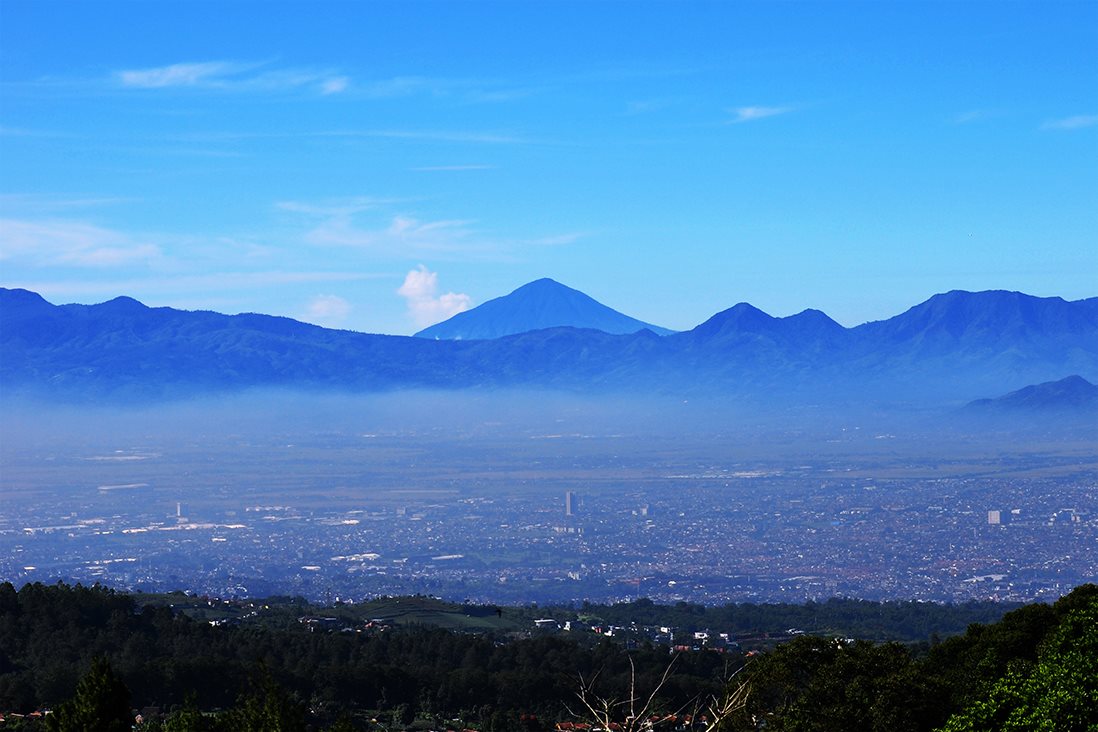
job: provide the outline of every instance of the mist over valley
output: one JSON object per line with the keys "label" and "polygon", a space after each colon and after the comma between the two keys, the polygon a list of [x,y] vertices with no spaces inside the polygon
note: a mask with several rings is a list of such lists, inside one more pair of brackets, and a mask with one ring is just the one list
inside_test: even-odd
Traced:
{"label": "mist over valley", "polygon": [[260,390],[227,397],[121,407],[27,404],[8,411],[2,434],[4,513],[0,526],[4,575],[18,582],[57,579],[157,591],[183,588],[228,598],[297,593],[316,600],[419,593],[491,603],[614,601],[645,596],[667,602],[798,601],[831,597],[1025,600],[1056,596],[1092,576],[1096,454],[1094,421],[957,422],[951,410],[845,410],[813,406],[767,410],[726,400],[581,395],[537,390],[405,391],[370,395]]}

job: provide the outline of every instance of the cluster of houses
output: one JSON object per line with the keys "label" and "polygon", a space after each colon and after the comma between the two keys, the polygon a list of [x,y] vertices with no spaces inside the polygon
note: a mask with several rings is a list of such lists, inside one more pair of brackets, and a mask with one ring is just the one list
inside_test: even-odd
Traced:
{"label": "cluster of houses", "polygon": [[351,625],[347,620],[330,616],[307,616],[298,617],[298,622],[307,627],[310,632],[320,631],[325,632],[344,632],[348,633],[379,632],[389,630],[392,626],[379,619],[372,619],[363,624]]}
{"label": "cluster of houses", "polygon": [[0,713],[0,725],[5,725],[10,722],[13,723],[25,721],[25,720],[40,721],[47,715],[51,713],[50,710],[40,710],[30,712],[26,714],[21,714],[13,712],[6,712]]}
{"label": "cluster of houses", "polygon": [[632,624],[628,626],[610,625],[590,625],[572,621],[559,622],[551,618],[541,618],[533,621],[536,630],[543,632],[587,632],[608,637],[616,637],[622,639],[628,648],[638,642],[649,641],[655,644],[668,646],[674,651],[690,651],[709,650],[726,651],[739,649],[738,636],[728,633],[705,630],[682,632],[677,628],[669,626],[651,626]]}

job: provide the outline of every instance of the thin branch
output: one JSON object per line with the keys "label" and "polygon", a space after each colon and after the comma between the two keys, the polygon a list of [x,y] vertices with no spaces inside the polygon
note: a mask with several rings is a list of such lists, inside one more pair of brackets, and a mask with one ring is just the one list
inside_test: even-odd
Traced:
{"label": "thin branch", "polygon": [[[660,680],[648,698],[640,714],[641,719],[647,717],[649,709],[653,706],[657,696],[671,675],[679,656],[676,654],[666,667]],[[630,663],[633,663],[631,656]]]}

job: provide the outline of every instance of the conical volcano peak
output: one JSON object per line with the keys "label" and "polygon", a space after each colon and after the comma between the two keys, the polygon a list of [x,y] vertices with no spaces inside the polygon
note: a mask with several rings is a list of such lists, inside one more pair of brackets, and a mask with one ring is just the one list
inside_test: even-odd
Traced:
{"label": "conical volcano peak", "polygon": [[490,300],[475,308],[458,314],[443,322],[420,331],[416,336],[444,340],[469,339],[491,339],[530,331],[556,327],[569,327],[595,329],[614,334],[629,334],[645,329],[661,334],[670,333],[666,329],[632,318],[602,304],[580,291],[566,286],[549,278],[542,278],[523,285],[505,296]]}

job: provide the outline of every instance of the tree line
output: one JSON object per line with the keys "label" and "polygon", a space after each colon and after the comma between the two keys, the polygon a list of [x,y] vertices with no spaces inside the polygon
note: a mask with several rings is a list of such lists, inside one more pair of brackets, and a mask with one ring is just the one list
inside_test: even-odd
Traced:
{"label": "tree line", "polygon": [[135,711],[146,711],[142,729],[152,732],[243,730],[293,731],[443,728],[459,724],[481,730],[549,730],[559,721],[583,721],[577,698],[583,679],[598,681],[589,691],[602,699],[623,699],[658,688],[652,707],[659,724],[673,730],[732,686],[744,686],[744,703],[729,712],[720,730],[882,730],[1087,729],[1098,722],[1098,647],[1098,586],[1085,585],[1052,605],[1034,604],[1011,611],[994,624],[972,624],[965,633],[932,643],[850,641],[828,635],[803,635],[760,655],[707,652],[671,654],[667,647],[646,643],[630,649],[606,639],[591,645],[556,635],[524,637],[461,633],[423,627],[354,632],[312,632],[294,619],[280,625],[244,624],[218,627],[102,587],[29,584],[19,589],[0,584],[0,712],[51,708],[45,722],[9,721],[3,728],[42,727],[61,731],[131,729]]}

